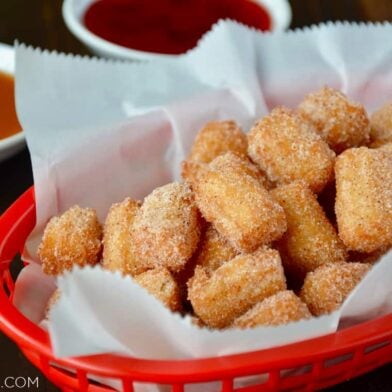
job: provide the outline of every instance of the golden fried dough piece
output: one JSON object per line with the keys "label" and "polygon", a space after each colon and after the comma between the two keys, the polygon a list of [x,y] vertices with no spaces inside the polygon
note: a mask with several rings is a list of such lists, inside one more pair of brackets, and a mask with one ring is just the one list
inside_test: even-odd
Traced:
{"label": "golden fried dough piece", "polygon": [[229,325],[238,317],[244,313],[258,302],[286,288],[286,282],[283,269],[278,251],[264,247],[252,254],[240,255],[225,263],[212,273],[200,266],[196,267],[194,276],[188,283],[188,297],[196,314],[207,326],[215,328],[223,328]]}
{"label": "golden fried dough piece", "polygon": [[223,237],[220,235],[212,225],[209,225],[204,235],[198,250],[196,257],[196,265],[199,265],[211,271],[213,271],[220,267],[223,263],[233,258],[238,255],[238,251]]}
{"label": "golden fried dough piece", "polygon": [[277,239],[286,231],[286,223],[284,211],[277,202],[273,200],[263,185],[245,170],[237,161],[238,157],[231,153],[227,153],[216,158],[209,164],[186,163],[196,167],[195,176],[190,179],[191,185],[195,193],[195,199],[198,206],[205,219],[213,224],[217,231],[224,237],[238,250],[242,252],[252,252],[262,245]]}
{"label": "golden fried dough piece", "polygon": [[133,243],[131,236],[131,230],[134,218],[140,207],[140,202],[127,197],[123,202],[113,204],[109,211],[104,225],[103,244],[103,267],[113,271],[119,270],[120,272],[134,276],[146,270],[139,262],[138,258],[134,256]]}
{"label": "golden fried dough piece", "polygon": [[60,216],[52,218],[48,223],[44,231],[43,237],[38,249],[38,255],[42,263],[43,270],[46,274],[53,275],[61,274],[65,270],[70,270],[75,265],[82,266],[93,265],[99,262],[101,246],[102,229],[97,217],[95,210],[88,208],[82,208],[78,206],[73,206]]}
{"label": "golden fried dough piece", "polygon": [[315,196],[304,182],[297,181],[290,184],[281,186],[270,192],[284,209],[286,216],[288,228],[282,239],[278,242],[278,246],[286,272],[298,282],[302,282],[307,272],[312,271],[322,264],[333,262],[342,262],[346,260],[346,251],[334,228],[325,215]]}
{"label": "golden fried dough piece", "polygon": [[386,152],[387,153],[391,155],[392,153],[392,143],[387,143],[385,144],[384,144],[377,148],[377,150]]}
{"label": "golden fried dough piece", "polygon": [[[266,176],[256,165],[251,162],[249,158],[245,156],[241,156],[236,153],[230,152],[221,155],[225,155],[225,159],[215,161],[218,166],[222,166],[226,167],[228,163],[232,166],[234,170],[238,170],[243,172],[252,177],[256,180],[260,182],[267,190],[272,189],[274,185]],[[194,181],[197,173],[197,168],[200,166],[192,164],[192,162],[185,161],[182,165],[182,177],[187,181],[191,183]]]}
{"label": "golden fried dough piece", "polygon": [[392,155],[378,149],[369,149],[364,147],[347,150],[337,158],[335,167],[336,185],[336,203],[335,208],[337,219],[339,235],[349,250],[370,253],[380,248],[392,245]]}
{"label": "golden fried dough piece", "polygon": [[213,121],[208,123],[200,130],[195,139],[192,146],[191,151],[187,159],[191,161],[202,163],[208,163],[218,156],[230,151],[235,152],[246,157],[247,151],[247,140],[245,135],[239,126],[233,121]]}
{"label": "golden fried dough piece", "polygon": [[220,265],[238,255],[238,251],[223,237],[221,236],[211,224],[207,223],[204,220],[203,231],[197,249],[190,260],[186,263],[185,268],[178,273],[175,274],[175,278],[179,285],[184,304],[184,308],[191,308],[191,304],[187,299],[187,281],[193,276],[196,265],[200,265],[212,271],[218,268]]}
{"label": "golden fried dough piece", "polygon": [[321,266],[314,271],[307,274],[305,281],[300,294],[301,299],[307,304],[309,309],[313,315],[318,316],[331,312],[339,308],[349,294],[362,279],[366,273],[370,270],[371,264],[353,263],[332,263]]}
{"label": "golden fried dough piece", "polygon": [[310,318],[311,314],[305,303],[302,302],[299,297],[295,295],[293,291],[281,291],[258,303],[245,313],[234,321],[233,327],[246,328],[253,328],[257,326],[275,326]]}
{"label": "golden fried dough piece", "polygon": [[383,145],[387,143],[392,143],[392,102],[386,104],[371,115],[370,122],[371,127],[370,136],[370,146],[374,148]]}
{"label": "golden fried dough piece", "polygon": [[167,307],[173,311],[179,311],[181,308],[180,292],[177,283],[171,274],[166,268],[158,267],[142,273],[134,277],[134,279],[140,286],[144,288],[152,295],[162,302]]}
{"label": "golden fried dough piece", "polygon": [[361,104],[349,101],[346,95],[339,91],[328,87],[325,87],[320,90],[307,96],[298,107],[298,112],[314,126],[322,137],[335,152],[339,153],[348,148],[366,144],[369,140],[370,124],[367,114],[364,108]]}
{"label": "golden fried dough piece", "polygon": [[150,195],[146,197],[143,204],[136,214],[132,229],[132,239],[134,243],[134,253],[143,267],[150,268],[161,266],[168,268],[171,272],[177,272],[184,268],[186,263],[196,249],[200,234],[200,216],[194,201],[193,195],[188,185],[177,183],[170,183],[154,190]]}
{"label": "golden fried dough piece", "polygon": [[260,169],[256,164],[252,163],[248,157],[242,156],[232,152],[228,152],[221,155],[219,159],[215,159],[211,164],[215,170],[220,170],[225,171],[229,170],[242,173],[247,175],[251,177],[262,184],[267,190],[271,189],[275,186],[266,176]]}
{"label": "golden fried dough piece", "polygon": [[250,176],[263,185],[267,190],[272,189],[274,185],[266,176],[260,169],[258,166],[251,162],[249,158],[244,156],[240,156],[237,154],[232,152],[228,152],[220,159],[216,159],[212,164],[216,170],[228,170],[241,171],[246,174]]}
{"label": "golden fried dough piece", "polygon": [[56,289],[53,293],[49,299],[45,309],[45,319],[49,319],[50,315],[50,312],[52,308],[59,300],[61,295],[61,291],[58,289]]}
{"label": "golden fried dough piece", "polygon": [[310,125],[294,112],[285,108],[276,108],[268,115],[255,124],[248,135],[248,153],[252,160],[258,164],[272,182],[283,184],[303,179],[315,193],[320,192],[333,176],[334,153]]}

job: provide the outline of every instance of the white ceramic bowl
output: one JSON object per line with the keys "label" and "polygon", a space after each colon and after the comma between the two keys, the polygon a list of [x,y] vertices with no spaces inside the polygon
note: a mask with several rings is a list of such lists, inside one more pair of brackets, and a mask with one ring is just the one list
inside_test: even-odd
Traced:
{"label": "white ceramic bowl", "polygon": [[[94,0],[64,0],[62,11],[65,23],[71,32],[94,53],[100,56],[112,58],[118,58],[128,60],[148,60],[177,57],[179,55],[160,54],[130,49],[110,42],[94,34],[87,29],[82,22],[83,15],[88,7]],[[271,18],[273,31],[285,30],[289,27],[291,20],[291,9],[287,0],[253,0],[261,4],[269,14]]]}
{"label": "white ceramic bowl", "polygon": [[[23,149],[25,145],[25,138],[23,132],[18,132],[18,133],[4,139],[0,139],[0,162],[13,155]],[[14,50],[11,46],[0,43],[0,71],[7,73],[14,76]]]}

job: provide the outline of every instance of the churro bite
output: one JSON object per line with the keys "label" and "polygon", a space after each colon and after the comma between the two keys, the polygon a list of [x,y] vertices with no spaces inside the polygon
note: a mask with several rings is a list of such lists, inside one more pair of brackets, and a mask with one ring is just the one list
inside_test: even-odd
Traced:
{"label": "churro bite", "polygon": [[268,179],[265,174],[261,171],[259,167],[253,163],[251,161],[248,157],[242,156],[232,152],[228,152],[219,159],[214,160],[212,164],[215,169],[219,170],[228,171],[226,170],[240,171],[248,175],[253,178],[260,183],[268,190],[274,187],[274,184],[270,181]]}
{"label": "churro bite", "polygon": [[[102,255],[102,267],[127,275],[172,311],[181,313],[199,327],[222,329],[280,325],[329,313],[337,309],[374,264],[392,247],[392,102],[386,105],[373,114],[370,122],[362,105],[351,102],[344,94],[326,87],[306,97],[295,111],[282,107],[276,108],[254,125],[247,136],[234,121],[211,121],[200,130],[182,167],[183,183],[173,182],[155,189],[141,203],[128,197],[110,208],[102,231],[95,210],[74,206],[60,216],[52,218],[47,225],[38,252],[44,272],[55,276],[75,266],[95,265]],[[48,303],[46,315],[61,295],[57,290]]]}
{"label": "churro bite", "polygon": [[200,217],[191,190],[187,184],[170,183],[154,190],[150,195],[145,198],[141,207],[137,212],[132,224],[132,239],[134,247],[134,254],[140,264],[146,268],[165,267],[174,272],[180,271],[192,255],[198,244],[200,233]]}
{"label": "churro bite", "polygon": [[194,192],[196,202],[204,218],[213,224],[216,230],[232,244],[239,252],[253,252],[260,246],[280,238],[286,229],[286,221],[283,209],[269,194],[262,184],[239,162],[240,158],[230,152],[216,158],[209,164],[185,163],[185,166],[193,166],[195,175],[190,180],[191,185]]}
{"label": "churro bite", "polygon": [[286,289],[286,280],[278,251],[264,247],[252,254],[240,255],[225,263],[215,271],[211,272],[200,266],[196,267],[195,273],[188,283],[188,297],[197,316],[208,326],[214,328],[223,328],[229,326],[238,317],[246,312],[257,303],[279,291]]}
{"label": "churro bite", "polygon": [[194,141],[189,155],[187,159],[191,161],[202,163],[208,163],[218,156],[230,151],[246,157],[247,151],[247,141],[246,136],[235,121],[213,121],[206,124],[198,133]]}
{"label": "churro bite", "polygon": [[177,311],[181,310],[180,290],[176,281],[170,272],[166,268],[158,267],[142,273],[134,277],[135,282],[137,283],[164,304],[168,308],[173,311]]}
{"label": "churro bite", "polygon": [[370,119],[371,130],[370,131],[370,146],[374,148],[388,143],[392,143],[392,102],[389,102],[373,113]]}
{"label": "churro bite", "polygon": [[252,160],[266,173],[269,180],[278,184],[284,184],[299,180],[304,180],[314,192],[319,193],[333,177],[333,169],[335,154],[321,138],[311,126],[292,110],[280,107],[273,110],[266,116],[256,123],[248,135],[248,153]]}
{"label": "churro bite", "polygon": [[[233,170],[238,170],[245,173],[261,183],[267,190],[272,189],[274,185],[266,176],[256,165],[252,163],[248,157],[240,155],[236,153],[231,152],[227,152],[222,159],[218,160],[214,160],[215,169],[219,169],[221,166],[225,171],[229,163],[233,168]],[[182,165],[182,177],[191,184],[195,179],[197,174],[197,170],[201,165],[194,164],[190,161],[184,161]]]}
{"label": "churro bite", "polygon": [[390,143],[388,143],[384,144],[377,148],[377,150],[386,152],[387,153],[391,155],[392,153],[392,142]]}
{"label": "churro bite", "polygon": [[102,229],[97,217],[95,210],[88,208],[82,208],[78,206],[73,206],[60,216],[51,218],[44,231],[43,237],[38,249],[38,256],[42,263],[43,271],[47,274],[52,275],[56,275],[60,274],[76,265],[82,267],[88,265],[96,265],[100,260]]}
{"label": "churro bite", "polygon": [[369,142],[370,124],[365,108],[360,104],[349,100],[346,95],[339,91],[328,87],[324,87],[315,93],[308,94],[298,107],[298,112],[308,121],[314,126],[317,131],[335,152],[339,153],[348,148],[364,145]]}
{"label": "churro bite", "polygon": [[244,314],[235,320],[232,326],[240,328],[253,328],[257,326],[275,326],[310,318],[311,314],[305,303],[301,301],[299,297],[292,291],[284,290],[286,291],[281,291],[267,298],[253,306],[253,307]]}
{"label": "churro bite", "polygon": [[339,308],[350,293],[370,269],[372,265],[360,263],[332,263],[321,266],[314,271],[307,274],[304,284],[301,290],[300,297],[307,305],[312,314],[316,316],[329,313]]}
{"label": "churro bite", "polygon": [[146,270],[146,268],[142,265],[134,254],[134,247],[131,235],[131,230],[134,218],[140,207],[140,202],[127,197],[126,199],[119,203],[116,203],[111,206],[105,221],[103,239],[103,266],[112,271],[117,270],[125,274],[129,274],[133,276]]}
{"label": "churro bite", "polygon": [[285,269],[289,276],[296,282],[302,284],[304,278],[307,272],[312,271],[322,264],[333,262],[341,262],[346,260],[346,250],[336,231],[327,218],[316,197],[304,182],[297,181],[290,184],[281,186],[275,189],[271,193],[274,198],[278,201],[285,211],[288,229],[284,235],[277,243]]}
{"label": "churro bite", "polygon": [[238,251],[223,237],[216,230],[213,225],[209,225],[205,232],[203,236],[197,252],[195,256],[196,258],[195,265],[199,265],[206,269],[213,271],[220,267],[222,264],[238,255]]}
{"label": "churro bite", "polygon": [[392,156],[386,152],[378,149],[361,148],[348,149],[337,158],[335,167],[336,185],[336,203],[335,208],[337,219],[339,235],[348,249],[360,252],[371,253],[382,247],[392,246]]}
{"label": "churro bite", "polygon": [[238,255],[238,251],[223,237],[217,232],[211,224],[206,224],[205,229],[201,235],[197,249],[191,259],[186,264],[183,270],[175,274],[175,278],[179,285],[182,299],[183,297],[184,308],[192,308],[187,298],[187,281],[193,276],[196,266],[199,265],[208,270],[213,271],[221,266],[225,262],[233,258]]}

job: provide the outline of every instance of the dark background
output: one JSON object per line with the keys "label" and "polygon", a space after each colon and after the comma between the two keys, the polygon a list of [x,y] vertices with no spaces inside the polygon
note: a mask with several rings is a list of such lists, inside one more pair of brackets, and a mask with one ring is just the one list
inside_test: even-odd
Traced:
{"label": "dark background", "polygon": [[[83,54],[89,53],[68,31],[62,21],[60,0],[0,0],[0,42],[12,44],[15,39],[25,43],[53,50]],[[392,21],[392,0],[291,0],[293,15],[292,28],[300,27],[329,20],[370,21]],[[0,163],[0,214],[4,211],[17,197],[33,183],[31,168],[28,152],[26,148],[20,153],[4,162]],[[58,389],[48,382],[21,354],[15,344],[8,339],[0,331],[0,381],[9,376],[21,376],[40,377],[39,391],[58,391]],[[371,373],[332,388],[331,391],[367,391],[388,392],[392,391],[392,363]]]}

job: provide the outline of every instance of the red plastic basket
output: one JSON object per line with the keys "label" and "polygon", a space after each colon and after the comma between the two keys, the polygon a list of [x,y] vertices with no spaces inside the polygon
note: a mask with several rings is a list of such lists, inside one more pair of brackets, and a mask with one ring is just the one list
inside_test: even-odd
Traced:
{"label": "red plastic basket", "polygon": [[[135,382],[149,383],[170,386],[172,391],[178,392],[186,390],[186,385],[217,381],[216,388],[221,391],[241,391],[312,390],[333,385],[369,371],[392,360],[392,315],[361,324],[326,336],[276,348],[235,355],[196,360],[168,361],[147,360],[109,355],[100,355],[62,359],[53,356],[48,334],[21,314],[12,304],[14,284],[9,268],[12,261],[24,244],[25,240],[35,223],[35,213],[34,192],[32,187],[20,197],[0,218],[0,328],[17,343],[28,359],[36,366],[54,383],[65,391],[109,391],[113,389],[91,380],[90,376],[106,377],[120,381],[124,391],[133,391]],[[248,380],[247,387],[236,387],[241,382]]]}

